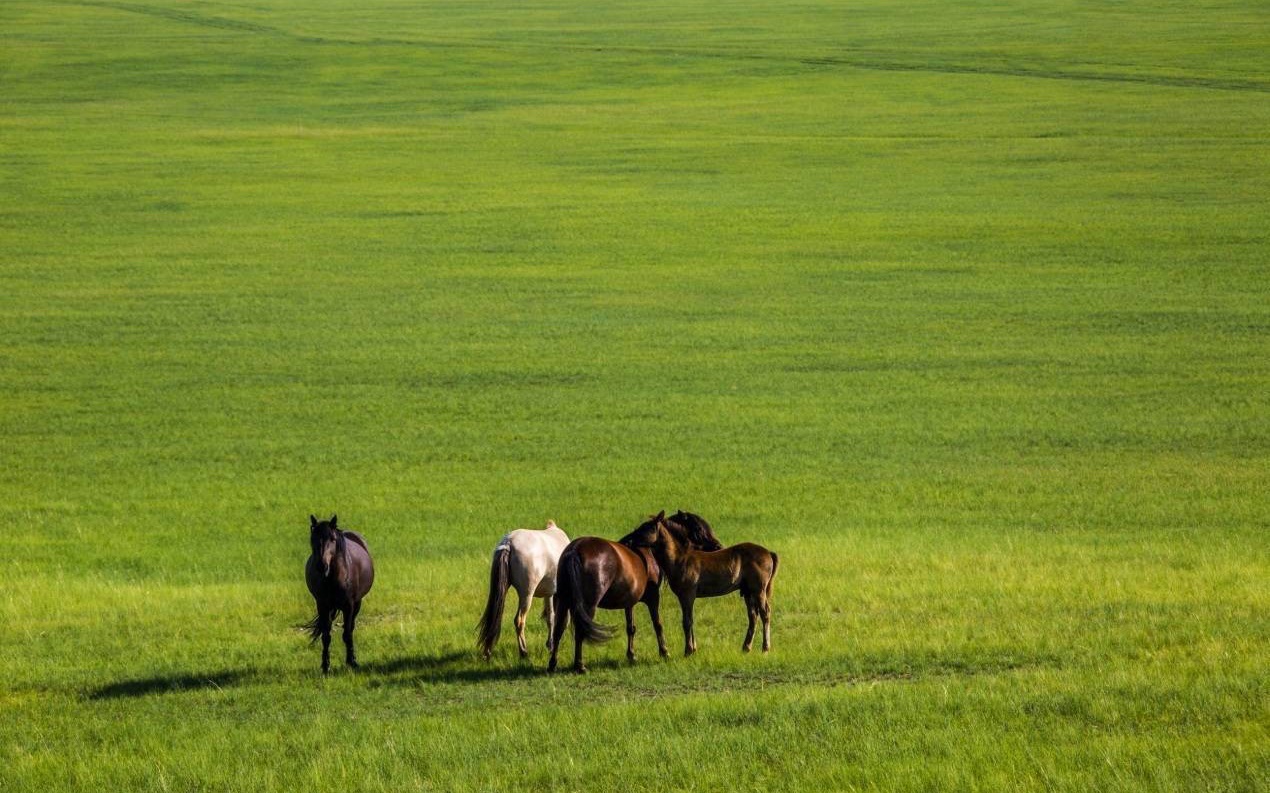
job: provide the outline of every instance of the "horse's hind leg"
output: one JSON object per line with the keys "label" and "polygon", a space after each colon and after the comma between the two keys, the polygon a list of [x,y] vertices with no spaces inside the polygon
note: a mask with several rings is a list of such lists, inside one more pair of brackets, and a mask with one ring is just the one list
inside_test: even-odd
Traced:
{"label": "horse's hind leg", "polygon": [[626,630],[628,638],[627,657],[629,662],[634,662],[636,659],[634,648],[634,638],[636,633],[636,629],[634,621],[634,610],[632,606],[625,609],[626,626]]}
{"label": "horse's hind leg", "polygon": [[763,625],[762,652],[770,652],[771,644],[770,634],[771,622],[770,584],[759,593],[758,600],[758,609]]}
{"label": "horse's hind leg", "polygon": [[344,620],[342,637],[346,648],[346,664],[351,668],[358,668],[354,646],[353,635],[357,615],[360,610],[361,602],[359,601],[344,609]]}
{"label": "horse's hind leg", "polygon": [[741,594],[746,604],[748,615],[748,628],[743,642],[742,649],[743,652],[750,652],[756,627],[756,618],[759,612],[758,601],[757,595],[746,592]]}
{"label": "horse's hind leg", "polygon": [[552,648],[555,625],[555,617],[554,596],[548,596],[543,599],[544,605],[542,617],[547,627],[547,638],[544,644],[549,651]]}
{"label": "horse's hind leg", "polygon": [[[574,635],[575,643],[574,664],[573,668],[576,673],[583,674],[588,671],[583,662],[583,646],[584,642],[582,626],[575,620],[574,623]],[[589,616],[593,616],[595,611],[593,607],[589,611]]]}
{"label": "horse's hind leg", "polygon": [[528,657],[525,628],[527,615],[532,603],[532,589],[522,591],[518,589],[519,604],[514,622],[516,631],[520,657],[524,658]]}
{"label": "horse's hind leg", "polygon": [[554,606],[555,610],[552,628],[549,638],[550,655],[548,671],[552,673],[556,670],[561,639],[569,621],[569,613],[563,599],[558,593],[554,600]]}

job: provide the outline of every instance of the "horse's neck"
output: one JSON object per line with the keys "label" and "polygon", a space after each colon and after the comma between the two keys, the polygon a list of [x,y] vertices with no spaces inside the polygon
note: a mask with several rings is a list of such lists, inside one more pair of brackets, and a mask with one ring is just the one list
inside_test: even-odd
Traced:
{"label": "horse's neck", "polygon": [[658,543],[653,548],[653,554],[657,562],[662,569],[667,572],[676,570],[682,557],[682,550],[672,541]]}

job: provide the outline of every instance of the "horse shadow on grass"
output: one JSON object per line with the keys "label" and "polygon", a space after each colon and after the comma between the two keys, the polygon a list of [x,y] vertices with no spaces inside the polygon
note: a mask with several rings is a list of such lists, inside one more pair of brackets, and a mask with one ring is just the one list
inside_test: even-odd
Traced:
{"label": "horse shadow on grass", "polygon": [[103,700],[139,697],[177,692],[210,689],[218,690],[242,684],[259,678],[259,672],[253,668],[240,670],[227,670],[205,673],[189,673],[124,680],[95,688],[88,693],[87,698],[91,700]]}
{"label": "horse shadow on grass", "polygon": [[501,665],[496,660],[491,662],[483,661],[474,651],[451,651],[435,654],[422,654],[364,662],[357,673],[366,673],[380,678],[378,685],[413,685],[421,683],[477,683],[500,680],[518,680],[545,675],[545,658],[540,662],[524,658],[512,666]]}
{"label": "horse shadow on grass", "polygon": [[[336,666],[332,670],[332,676],[349,675],[364,679],[373,686],[410,686],[426,683],[470,684],[501,680],[521,680],[545,675],[545,659],[520,660],[514,667],[481,660],[475,651],[447,651],[368,660],[354,670]],[[85,694],[88,700],[109,700],[135,698],[185,692],[228,689],[257,683],[280,682],[302,671],[299,667],[293,669],[248,667],[213,671],[179,673],[121,680],[92,689]],[[314,666],[313,677],[319,680],[322,676]]]}

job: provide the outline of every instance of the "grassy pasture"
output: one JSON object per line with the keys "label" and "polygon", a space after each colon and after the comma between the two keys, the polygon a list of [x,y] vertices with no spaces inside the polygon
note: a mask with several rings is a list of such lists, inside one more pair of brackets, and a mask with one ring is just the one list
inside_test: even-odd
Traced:
{"label": "grassy pasture", "polygon": [[[12,556],[0,587],[0,790],[991,790],[1264,790],[1270,778],[1270,272],[1270,14],[1256,2],[615,2],[45,2],[9,0],[0,5],[0,504]],[[626,665],[620,641],[588,650],[591,675],[544,677],[543,626],[533,623],[534,662],[520,665],[507,635],[490,665],[472,650],[492,545],[506,529],[557,520],[571,535],[619,536],[662,506],[702,512],[726,541],[754,540],[779,551],[772,655],[740,654],[745,610],[736,597],[697,604],[698,656],[661,662],[642,613],[637,665]],[[368,536],[380,573],[358,629],[363,671],[319,678],[317,652],[289,627],[309,617],[302,575],[309,512],[333,513]],[[667,637],[679,648],[678,610],[667,592]]]}

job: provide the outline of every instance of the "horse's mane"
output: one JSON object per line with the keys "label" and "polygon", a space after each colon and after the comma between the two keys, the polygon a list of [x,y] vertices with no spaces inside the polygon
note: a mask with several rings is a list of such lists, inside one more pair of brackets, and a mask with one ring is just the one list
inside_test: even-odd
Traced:
{"label": "horse's mane", "polygon": [[723,545],[714,534],[709,524],[700,516],[680,510],[667,521],[682,528],[688,542],[701,550],[713,551],[722,549]]}
{"label": "horse's mane", "polygon": [[647,524],[641,524],[640,526],[617,541],[618,543],[634,549],[633,542],[633,537]]}
{"label": "horse's mane", "polygon": [[[336,530],[340,532],[342,542],[345,538],[350,539],[359,545],[369,553],[369,549],[363,537],[356,532],[352,531]],[[341,553],[345,548],[340,547]]]}

